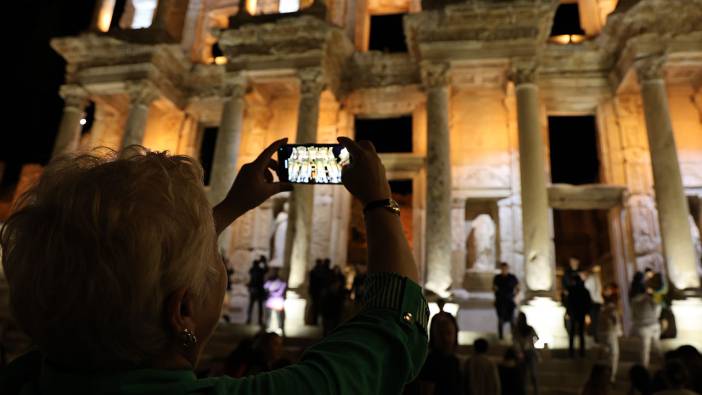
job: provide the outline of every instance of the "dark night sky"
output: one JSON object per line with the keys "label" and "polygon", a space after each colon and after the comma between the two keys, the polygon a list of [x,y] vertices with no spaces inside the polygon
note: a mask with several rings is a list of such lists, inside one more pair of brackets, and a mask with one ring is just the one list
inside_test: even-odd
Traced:
{"label": "dark night sky", "polygon": [[59,88],[63,81],[65,64],[62,58],[50,48],[49,43],[51,37],[77,34],[87,29],[90,23],[95,0],[40,0],[38,1],[22,1],[19,10],[5,13],[4,18],[13,15],[23,22],[23,26],[3,35],[17,47],[10,52],[16,55],[11,58],[11,79],[8,83],[15,92],[6,110],[11,118],[11,127],[3,131],[0,146],[0,160],[6,163],[5,175],[2,182],[3,186],[16,182],[21,165],[27,163],[39,163],[44,164],[48,161],[59,122],[62,114],[63,102],[58,93]]}

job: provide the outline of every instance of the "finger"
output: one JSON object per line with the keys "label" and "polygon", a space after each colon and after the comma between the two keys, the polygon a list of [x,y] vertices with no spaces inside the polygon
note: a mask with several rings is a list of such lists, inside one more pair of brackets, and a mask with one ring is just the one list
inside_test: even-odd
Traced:
{"label": "finger", "polygon": [[358,145],[362,148],[371,152],[376,153],[376,150],[372,142],[367,140],[363,140],[358,142]]}
{"label": "finger", "polygon": [[268,163],[267,167],[272,170],[275,171],[278,169],[278,162],[274,159],[271,158]]}
{"label": "finger", "polygon": [[288,191],[292,191],[293,189],[293,184],[286,182],[275,182],[273,183],[267,184],[269,195],[270,196],[274,195],[278,193]]}
{"label": "finger", "polygon": [[337,137],[337,141],[345,147],[349,152],[352,158],[359,158],[363,156],[363,151],[361,147],[357,143],[350,139],[346,137]]}
{"label": "finger", "polygon": [[253,163],[260,168],[267,166],[271,157],[278,149],[278,148],[287,143],[288,139],[284,138],[274,142],[265,149],[260,154]]}
{"label": "finger", "polygon": [[272,172],[270,170],[266,169],[264,173],[264,177],[267,183],[272,183],[274,179],[273,178]]}

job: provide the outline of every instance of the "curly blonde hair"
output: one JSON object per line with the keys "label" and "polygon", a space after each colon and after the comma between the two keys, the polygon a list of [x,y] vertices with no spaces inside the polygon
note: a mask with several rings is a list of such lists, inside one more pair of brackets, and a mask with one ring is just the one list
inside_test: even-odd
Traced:
{"label": "curly blonde hair", "polygon": [[3,265],[10,289],[10,303],[14,317],[22,328],[48,357],[70,364],[78,360],[83,366],[140,365],[167,349],[173,334],[168,333],[164,308],[166,298],[178,288],[187,287],[201,302],[204,288],[213,285],[216,278],[216,266],[219,262],[213,218],[203,187],[202,167],[191,158],[150,151],[134,145],[119,153],[111,151],[61,158],[48,165],[37,183],[22,198],[0,232]]}

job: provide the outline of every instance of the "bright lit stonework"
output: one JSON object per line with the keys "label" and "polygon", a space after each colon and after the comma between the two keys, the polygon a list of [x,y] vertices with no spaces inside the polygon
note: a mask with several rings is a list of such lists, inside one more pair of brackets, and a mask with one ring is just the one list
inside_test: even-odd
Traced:
{"label": "bright lit stonework", "polygon": [[[605,222],[601,227],[566,221],[570,228],[605,236],[610,249],[602,260],[604,282],[618,283],[626,313],[628,284],[634,272],[648,267],[667,272],[674,288],[691,290],[673,308],[687,316],[700,316],[700,232],[702,212],[702,0],[578,0],[583,35],[549,36],[558,0],[470,1],[369,0],[281,1],[131,0],[123,13],[119,29],[110,30],[114,0],[102,0],[92,31],[76,37],[55,38],[51,45],[68,61],[66,84],[60,89],[66,105],[54,154],[100,146],[117,149],[129,143],[200,157],[205,128],[218,128],[208,188],[213,204],[223,197],[241,165],[253,159],[269,142],[285,136],[298,143],[333,143],[338,136],[354,136],[357,120],[411,116],[411,152],[381,154],[391,180],[407,180],[412,186],[402,217],[426,288],[438,296],[453,297],[462,330],[480,332],[495,331],[490,280],[499,261],[508,262],[521,281],[525,311],[544,333],[543,341],[558,342],[563,322],[551,323],[563,311],[557,302],[560,272],[565,262],[555,261],[571,247],[554,243],[554,222],[561,219],[559,210],[598,210]],[[266,254],[287,272],[293,293],[304,298],[307,272],[316,258],[330,257],[335,266],[361,259],[353,240],[359,216],[348,193],[340,187],[295,188],[295,198],[277,196],[251,212],[224,233],[219,246],[235,265],[237,282],[230,297],[233,321],[244,321],[248,270],[254,258]],[[598,183],[577,186],[551,183],[547,116],[594,115],[600,172]],[[403,31],[407,52],[368,51],[374,27],[372,16],[405,13]],[[90,100],[96,105],[91,131],[78,140],[83,111]],[[304,299],[291,298],[288,326],[301,326]],[[683,341],[702,343],[691,334],[702,329],[701,320],[683,320]],[[224,54],[212,54],[215,41]]]}

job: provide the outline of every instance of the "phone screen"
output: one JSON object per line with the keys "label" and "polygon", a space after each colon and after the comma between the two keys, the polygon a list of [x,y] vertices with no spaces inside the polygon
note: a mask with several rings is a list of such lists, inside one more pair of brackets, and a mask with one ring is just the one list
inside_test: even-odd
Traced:
{"label": "phone screen", "polygon": [[350,156],[348,150],[339,144],[289,144],[281,146],[278,150],[278,175],[281,181],[299,184],[341,184],[341,169],[350,162]]}

